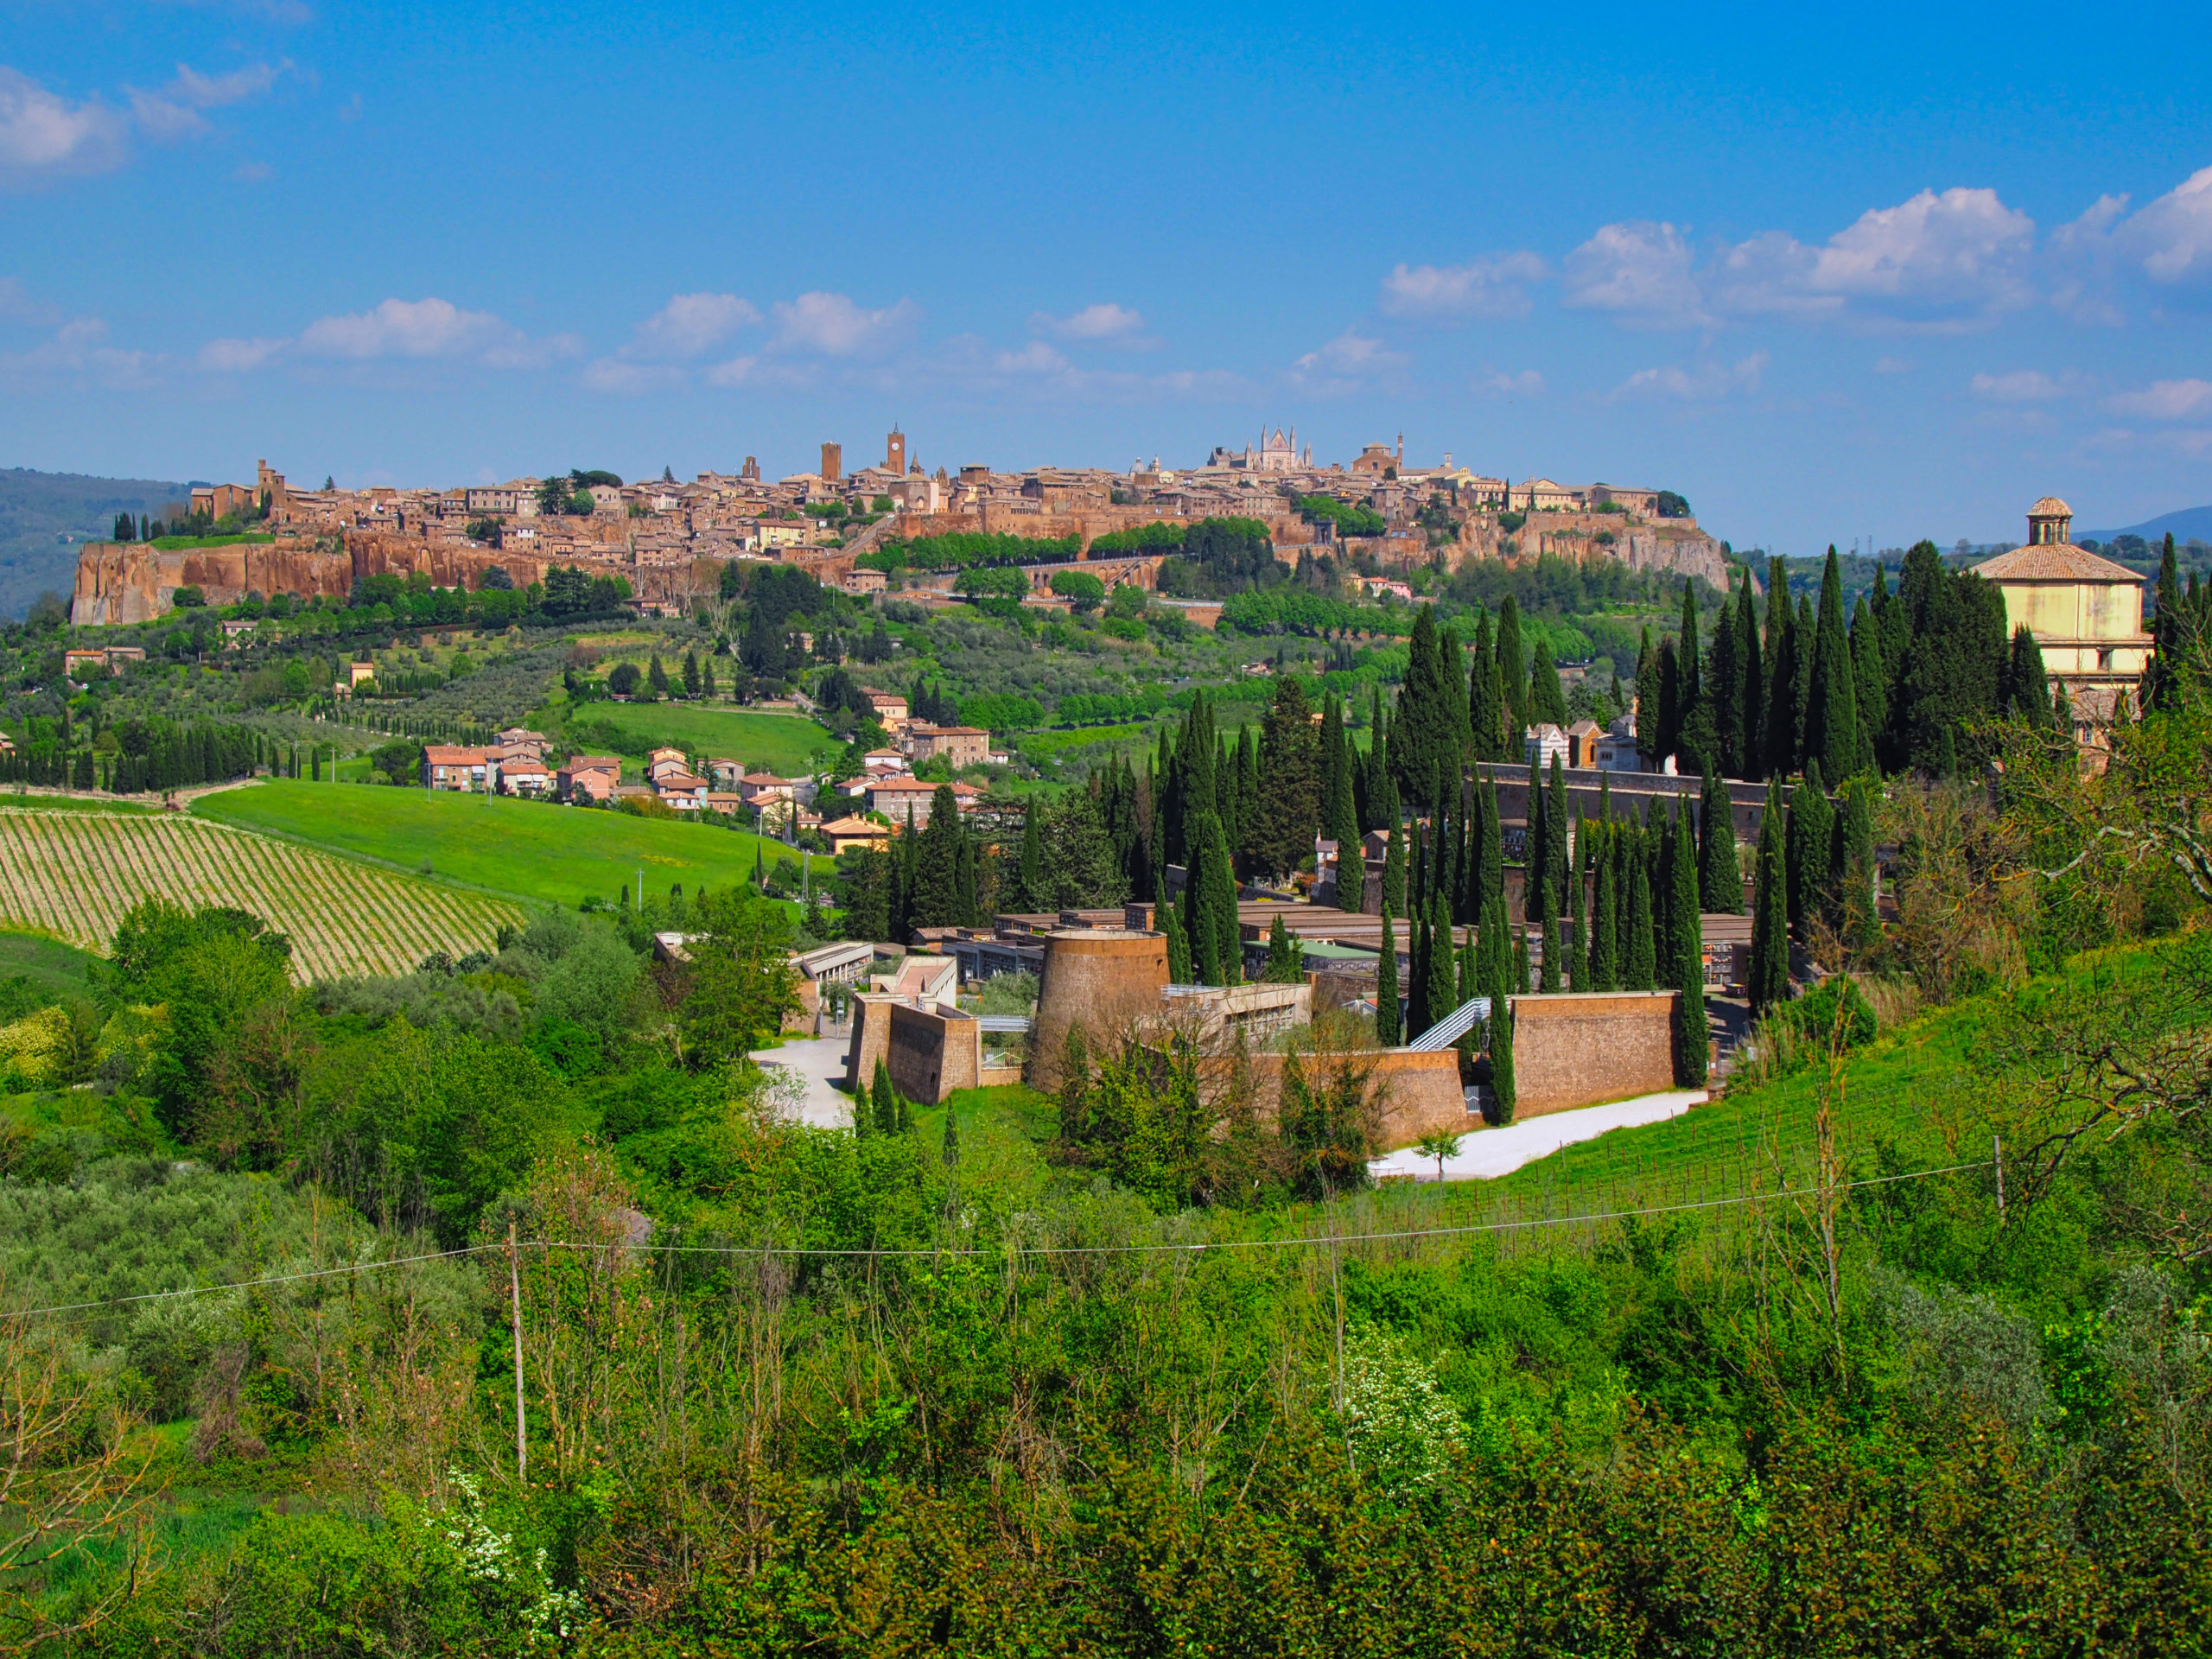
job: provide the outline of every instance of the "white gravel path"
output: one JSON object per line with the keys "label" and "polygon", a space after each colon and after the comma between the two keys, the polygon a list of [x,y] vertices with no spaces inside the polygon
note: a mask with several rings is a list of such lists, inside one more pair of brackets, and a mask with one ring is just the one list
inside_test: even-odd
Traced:
{"label": "white gravel path", "polygon": [[850,1041],[849,1036],[788,1040],[777,1047],[754,1051],[749,1057],[764,1065],[791,1071],[803,1079],[806,1087],[798,1115],[805,1123],[825,1128],[850,1128],[852,1122],[852,1096],[833,1084],[842,1082]]}
{"label": "white gravel path", "polygon": [[[1465,1136],[1459,1156],[1444,1160],[1444,1179],[1460,1180],[1500,1177],[1573,1143],[1591,1140],[1612,1130],[1661,1122],[1679,1116],[1708,1098],[1705,1090],[1665,1091],[1607,1104],[1545,1115],[1502,1128],[1472,1129]],[[1437,1161],[1408,1147],[1370,1163],[1375,1177],[1410,1175],[1427,1182],[1437,1179]]]}

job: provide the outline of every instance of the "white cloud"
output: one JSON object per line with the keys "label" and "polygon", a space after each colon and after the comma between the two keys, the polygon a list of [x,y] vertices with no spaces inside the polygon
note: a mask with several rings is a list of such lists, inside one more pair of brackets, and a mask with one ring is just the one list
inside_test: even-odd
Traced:
{"label": "white cloud", "polygon": [[1548,270],[1543,260],[1533,252],[1520,251],[1479,257],[1457,266],[1397,264],[1383,280],[1380,309],[1387,315],[1408,318],[1451,321],[1469,318],[1510,318],[1526,315],[1531,308],[1524,284],[1541,279]]}
{"label": "white cloud", "polygon": [[1491,370],[1475,378],[1472,389],[1480,393],[1500,397],[1532,396],[1541,394],[1546,385],[1543,376],[1537,371],[1526,370],[1514,375]]}
{"label": "white cloud", "polygon": [[676,295],[661,310],[639,326],[632,345],[624,354],[659,359],[683,359],[696,357],[724,342],[740,328],[760,324],[764,320],[758,308],[738,296],[708,292]]}
{"label": "white cloud", "polygon": [[1665,397],[1687,401],[1709,401],[1758,390],[1770,359],[1764,350],[1732,363],[1707,362],[1690,366],[1668,365],[1638,371],[1613,391],[1612,397]]}
{"label": "white cloud", "polygon": [[107,324],[98,317],[82,316],[61,323],[49,340],[25,353],[0,355],[0,383],[49,380],[56,376],[90,375],[106,385],[143,386],[163,360],[156,354],[107,346]]}
{"label": "white cloud", "polygon": [[799,365],[764,360],[756,355],[743,355],[708,368],[702,376],[707,384],[719,388],[766,387],[798,390],[813,383],[810,371]]}
{"label": "white cloud", "polygon": [[209,127],[200,111],[231,105],[268,92],[292,67],[289,60],[276,64],[256,63],[219,75],[205,75],[180,62],[175,79],[157,93],[126,86],[134,118],[141,130],[158,143],[173,143],[206,132]]}
{"label": "white cloud", "polygon": [[2176,420],[2212,410],[2212,382],[2201,378],[2156,381],[2140,391],[2117,394],[2104,400],[2107,409],[2118,414],[2160,420]]}
{"label": "white cloud", "polygon": [[209,341],[197,354],[196,363],[200,369],[224,373],[246,372],[261,367],[274,359],[289,342],[281,339],[254,338],[251,339],[224,338]]}
{"label": "white cloud", "polygon": [[0,188],[35,186],[54,180],[111,171],[128,159],[125,123],[121,114],[96,98],[74,105],[13,69],[0,66]]}
{"label": "white cloud", "polygon": [[1300,357],[1295,365],[1300,372],[1324,369],[1341,373],[1361,373],[1398,365],[1407,361],[1403,355],[1386,349],[1379,339],[1361,335],[1352,329],[1348,329],[1317,351]]}
{"label": "white cloud", "polygon": [[2019,370],[2001,374],[1974,373],[1968,385],[1974,396],[1992,403],[2022,404],[2052,401],[2075,395],[2081,388],[2080,376],[2069,371],[2057,377],[2036,370]]}
{"label": "white cloud", "polygon": [[2055,239],[2055,246],[2096,269],[2108,270],[2115,264],[2139,272],[2154,284],[2164,287],[2212,283],[2212,167],[2206,167],[2132,215],[2126,213],[2127,196],[2103,196]]}
{"label": "white cloud", "polygon": [[1070,341],[1113,342],[1131,345],[1155,343],[1140,340],[1145,323],[1141,313],[1110,302],[1087,305],[1063,319],[1041,311],[1032,314],[1028,322],[1033,332]]}
{"label": "white cloud", "polygon": [[1918,365],[1914,360],[1885,354],[1876,360],[1872,366],[1875,373],[1885,375],[1897,375],[1913,372]]}
{"label": "white cloud", "polygon": [[1040,340],[1031,342],[1018,352],[1001,351],[994,354],[992,367],[1000,373],[1047,374],[1063,372],[1070,367],[1069,360],[1060,353]]}
{"label": "white cloud", "polygon": [[572,335],[554,335],[536,340],[492,314],[463,310],[438,297],[411,302],[389,297],[368,312],[321,318],[303,330],[296,344],[308,355],[359,359],[401,359],[470,360],[492,368],[538,367],[555,359],[579,354],[582,344]]}
{"label": "white cloud", "polygon": [[1694,254],[1688,239],[1670,222],[1636,221],[1607,225],[1568,256],[1564,263],[1565,303],[1571,307],[1609,311],[1632,321],[1658,326],[1698,326],[1710,323],[1699,284],[1693,272]]}
{"label": "white cloud", "polygon": [[845,295],[816,291],[773,305],[774,330],[770,349],[845,357],[880,351],[904,340],[912,330],[920,309],[906,298],[881,309],[863,309]]}

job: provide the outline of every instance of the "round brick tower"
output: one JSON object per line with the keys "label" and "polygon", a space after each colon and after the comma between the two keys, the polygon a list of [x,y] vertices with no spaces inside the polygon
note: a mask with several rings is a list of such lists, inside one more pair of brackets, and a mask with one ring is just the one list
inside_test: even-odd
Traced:
{"label": "round brick tower", "polygon": [[1162,989],[1169,982],[1165,937],[1163,933],[1071,929],[1048,933],[1038,1010],[1030,1047],[1030,1081],[1039,1090],[1058,1088],[1064,1046],[1070,1027],[1079,1022],[1092,1042],[1114,1036],[1132,1020],[1159,1011]]}

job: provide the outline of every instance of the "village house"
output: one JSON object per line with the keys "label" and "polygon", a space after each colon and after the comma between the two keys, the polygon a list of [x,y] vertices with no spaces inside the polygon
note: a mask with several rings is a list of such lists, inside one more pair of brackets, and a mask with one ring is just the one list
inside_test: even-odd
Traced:
{"label": "village house", "polygon": [[605,802],[613,798],[620,784],[621,761],[615,756],[574,756],[556,772],[556,785],[560,798],[566,802]]}
{"label": "village house", "polygon": [[539,799],[550,793],[554,786],[554,775],[543,760],[523,751],[496,761],[497,792]]}
{"label": "village house", "polygon": [[472,793],[486,790],[491,766],[486,748],[431,744],[423,749],[423,779],[428,788]]}
{"label": "village house", "polygon": [[820,832],[829,843],[832,855],[856,848],[886,849],[891,832],[889,827],[858,815],[849,815],[823,823]]}
{"label": "village house", "polygon": [[725,757],[710,757],[706,763],[709,774],[714,782],[724,789],[734,791],[740,790],[745,773],[744,766],[741,761]]}
{"label": "village house", "polygon": [[904,694],[869,690],[866,692],[876,721],[888,731],[895,732],[906,724],[910,717],[908,700]]}
{"label": "village house", "polygon": [[917,765],[941,757],[956,769],[985,763],[989,751],[989,733],[986,729],[964,726],[939,727],[923,723],[910,724],[903,740],[909,754]]}
{"label": "village house", "polygon": [[867,775],[871,778],[900,775],[912,770],[906,753],[895,748],[869,750],[863,757],[863,763]]}
{"label": "village house", "polygon": [[531,758],[542,760],[550,744],[549,739],[543,734],[524,728],[515,727],[500,730],[495,735],[496,742],[510,753],[519,755],[527,753]]}
{"label": "village house", "polygon": [[651,780],[651,786],[658,798],[677,810],[692,812],[701,811],[707,804],[709,785],[706,780],[682,770],[657,769]]}
{"label": "village house", "polygon": [[114,672],[106,651],[99,649],[69,649],[65,652],[65,674],[67,678],[82,683],[94,676],[107,677]]}
{"label": "village house", "polygon": [[645,767],[648,781],[657,781],[664,774],[671,772],[688,772],[690,768],[689,758],[683,750],[672,747],[658,747],[650,752]]}
{"label": "village house", "polygon": [[959,784],[945,785],[912,779],[872,780],[866,788],[866,811],[881,814],[893,823],[924,827],[930,822],[935,792],[939,787],[950,787],[963,815],[974,812],[983,792],[972,785]]}

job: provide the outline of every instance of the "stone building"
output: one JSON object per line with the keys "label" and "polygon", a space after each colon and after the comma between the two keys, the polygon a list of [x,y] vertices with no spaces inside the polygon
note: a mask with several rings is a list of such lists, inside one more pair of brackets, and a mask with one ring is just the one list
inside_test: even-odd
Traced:
{"label": "stone building", "polygon": [[2056,497],[2040,499],[2029,511],[2027,543],[1973,568],[2005,595],[2008,632],[2025,625],[2036,636],[2050,679],[2063,688],[2078,719],[2086,724],[2109,717],[2120,699],[2133,694],[2152,654],[2152,641],[2143,627],[2143,578],[2134,571],[2070,543],[2071,508]]}

